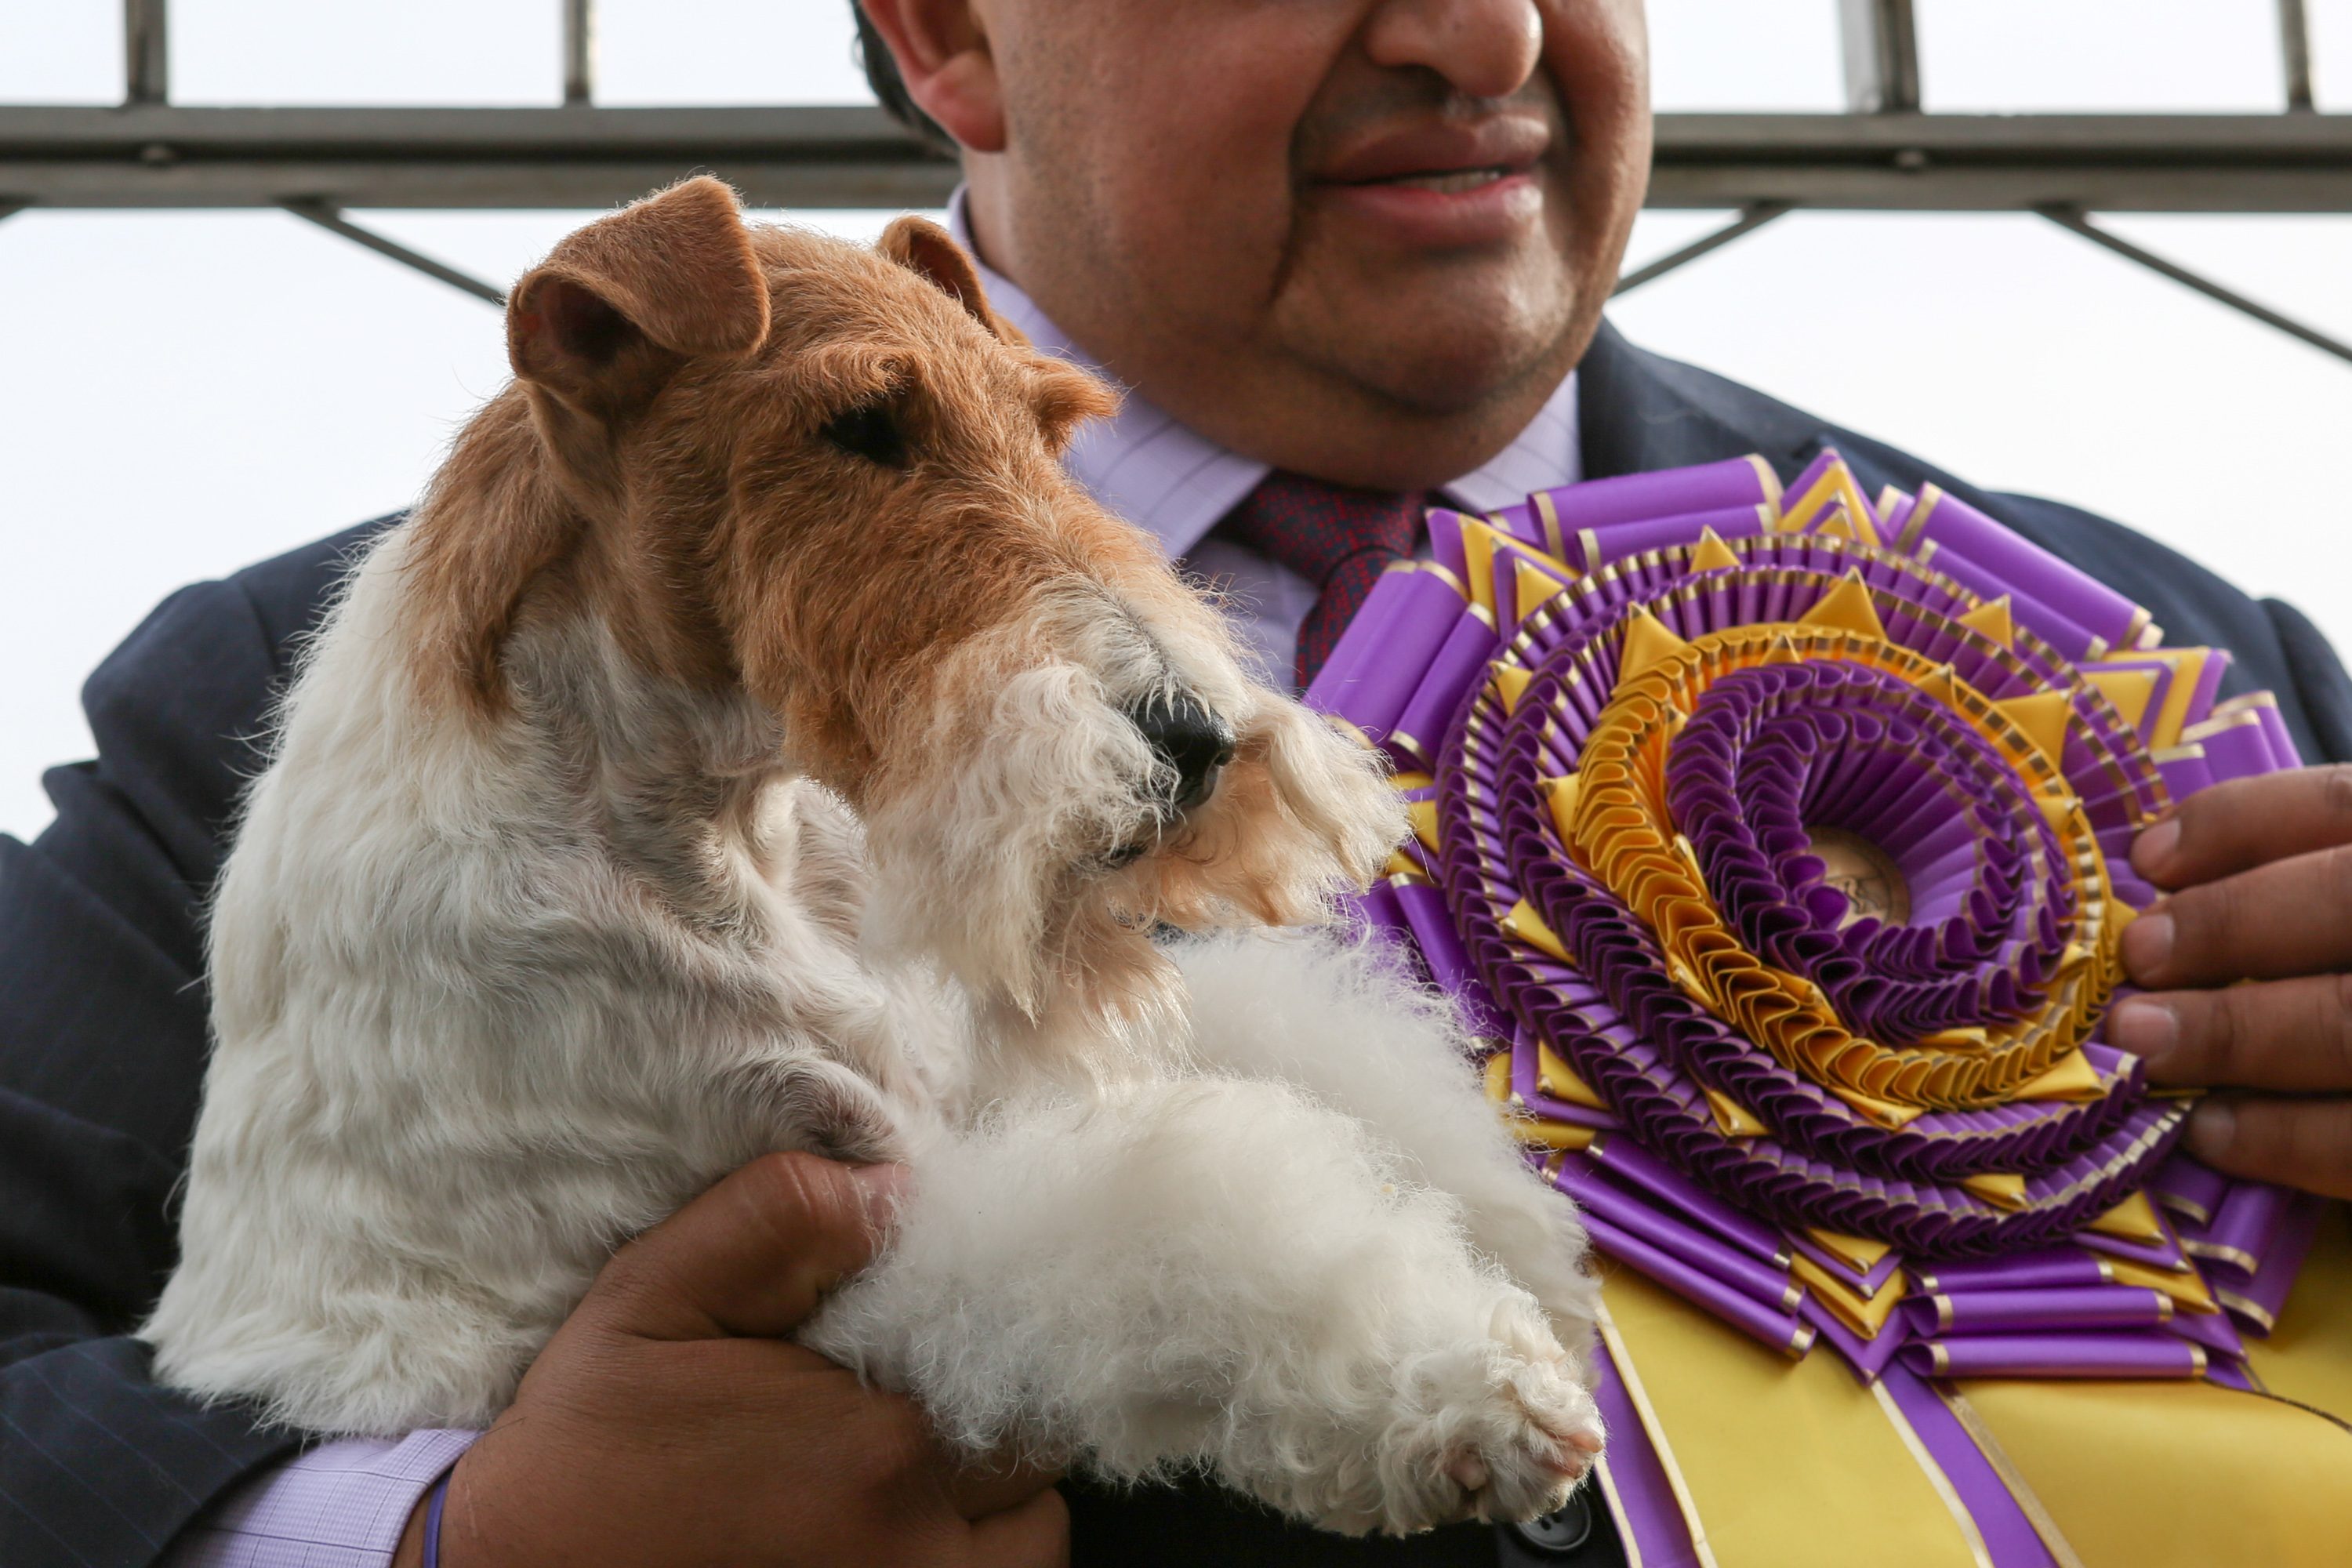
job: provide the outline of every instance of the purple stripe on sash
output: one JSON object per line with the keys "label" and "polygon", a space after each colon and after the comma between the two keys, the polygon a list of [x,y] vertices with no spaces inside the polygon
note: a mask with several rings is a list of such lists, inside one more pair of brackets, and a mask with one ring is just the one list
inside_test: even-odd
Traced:
{"label": "purple stripe on sash", "polygon": [[1950,1483],[1983,1540],[1996,1568],[2056,1568],[2055,1562],[2024,1511],[1955,1415],[1931,1385],[1899,1364],[1887,1370],[1885,1388]]}
{"label": "purple stripe on sash", "polygon": [[1699,1560],[1693,1547],[1689,1528],[1664,1468],[1605,1344],[1593,1347],[1594,1395],[1608,1433],[1604,1455],[1617,1523],[1633,1549],[1626,1556],[1648,1568],[1696,1568]]}

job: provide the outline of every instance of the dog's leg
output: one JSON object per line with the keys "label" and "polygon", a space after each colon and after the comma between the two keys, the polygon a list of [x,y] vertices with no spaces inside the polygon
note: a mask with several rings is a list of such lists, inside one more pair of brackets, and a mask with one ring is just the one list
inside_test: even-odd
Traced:
{"label": "dog's leg", "polygon": [[1329,1529],[1407,1531],[1467,1514],[1525,1518],[1559,1505],[1599,1445],[1600,1419],[1537,1300],[1465,1242],[1459,1202],[1412,1179],[1405,1160],[1362,1122],[1272,1080],[1194,1076],[1134,1085],[1097,1101],[1033,1102],[1002,1109],[990,1124],[923,1151],[892,1249],[876,1268],[835,1296],[802,1336],[806,1343],[922,1402],[945,1437],[975,1451],[1012,1444],[1047,1462],[1078,1461],[1117,1479],[1151,1479],[1202,1467],[1230,1486]]}
{"label": "dog's leg", "polygon": [[1212,1069],[1288,1081],[1370,1124],[1411,1160],[1413,1177],[1461,1199],[1473,1242],[1543,1301],[1560,1340],[1581,1358],[1588,1352],[1599,1284],[1585,1269],[1586,1242],[1571,1203],[1529,1170],[1486,1099],[1464,1034],[1450,1009],[1414,985],[1374,947],[1322,932],[1228,935],[1186,942],[1174,950],[1191,994],[1194,1052]]}

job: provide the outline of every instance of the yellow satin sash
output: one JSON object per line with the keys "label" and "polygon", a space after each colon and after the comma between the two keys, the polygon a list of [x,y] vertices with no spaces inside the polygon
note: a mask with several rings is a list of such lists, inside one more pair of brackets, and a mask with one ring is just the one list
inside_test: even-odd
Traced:
{"label": "yellow satin sash", "polygon": [[[2252,1368],[2274,1398],[2204,1383],[1974,1381],[1958,1386],[1961,1408],[2029,1514],[2045,1520],[2057,1556],[2090,1568],[2342,1568],[2352,1562],[2352,1433],[2328,1416],[2352,1417],[2352,1223],[2344,1205],[2332,1205],[2273,1336],[2250,1344]],[[1990,1559],[1948,1483],[1892,1404],[1859,1385],[1837,1358],[1821,1352],[1793,1363],[1748,1340],[1675,1295],[1603,1260],[1609,1338],[1660,1455],[1693,1517],[1704,1558],[1721,1568],[1816,1568],[1833,1563],[1906,1568],[1980,1568]]]}
{"label": "yellow satin sash", "polygon": [[1717,1568],[1822,1568],[1832,1563],[1901,1568],[1987,1568],[1989,1561],[1954,1500],[1948,1501],[1880,1401],[1828,1352],[1790,1362],[1638,1275],[1621,1269],[1608,1274],[1604,1295],[1615,1338],[1626,1352],[1625,1381],[1638,1387],[1660,1458],[1679,1478]]}

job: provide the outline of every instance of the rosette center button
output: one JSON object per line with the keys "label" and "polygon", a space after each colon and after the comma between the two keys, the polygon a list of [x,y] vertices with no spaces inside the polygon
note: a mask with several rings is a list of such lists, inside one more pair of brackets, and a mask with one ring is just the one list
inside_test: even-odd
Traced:
{"label": "rosette center button", "polygon": [[1856,833],[1835,827],[1807,827],[1806,832],[1813,857],[1823,864],[1822,884],[1844,897],[1849,906],[1840,923],[1846,926],[1864,918],[1875,919],[1883,924],[1907,924],[1912,910],[1909,886],[1894,860],[1882,848]]}

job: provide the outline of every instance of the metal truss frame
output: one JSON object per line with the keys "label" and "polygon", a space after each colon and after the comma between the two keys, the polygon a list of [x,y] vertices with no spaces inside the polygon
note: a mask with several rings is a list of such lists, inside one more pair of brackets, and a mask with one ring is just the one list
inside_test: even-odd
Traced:
{"label": "metal truss frame", "polygon": [[[279,208],[493,304],[501,289],[350,220],[351,208],[604,208],[698,169],[725,176],[755,205],[790,207],[923,207],[941,204],[958,176],[955,163],[872,107],[609,108],[595,104],[594,0],[562,0],[562,104],[545,108],[196,109],[170,101],[168,0],[124,0],[125,100],[120,107],[0,106],[0,219],[26,208]],[[2352,116],[2315,112],[2305,0],[2278,0],[2283,114],[1964,115],[1924,112],[1914,0],[1839,0],[1847,113],[1674,113],[1658,115],[1650,206],[1737,210],[1735,222],[1623,276],[1617,293],[1641,287],[1798,210],[2031,212],[2256,321],[2351,363],[2352,347],[2123,238],[2092,221],[2096,213],[2352,214]]]}

